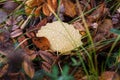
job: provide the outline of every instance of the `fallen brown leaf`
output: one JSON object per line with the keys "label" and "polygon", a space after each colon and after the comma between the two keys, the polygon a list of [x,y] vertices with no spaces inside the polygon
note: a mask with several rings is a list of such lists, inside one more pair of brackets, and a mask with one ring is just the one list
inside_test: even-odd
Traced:
{"label": "fallen brown leaf", "polygon": [[[26,37],[24,36],[20,36],[22,37],[18,37],[18,42],[20,43],[26,39]],[[28,42],[26,41],[24,42],[20,45],[24,50],[28,44]]]}
{"label": "fallen brown leaf", "polygon": [[50,64],[46,62],[42,62],[42,70],[43,68],[46,72],[50,72],[51,70],[52,65],[50,65]]}
{"label": "fallen brown leaf", "polygon": [[17,3],[12,0],[8,0],[4,3],[3,8],[4,9],[6,10],[9,15],[11,11],[12,12],[18,5],[18,3]]}
{"label": "fallen brown leaf", "polygon": [[2,9],[0,9],[0,23],[4,22],[5,21],[7,17],[7,13]]}
{"label": "fallen brown leaf", "polygon": [[36,27],[38,29],[39,29],[46,24],[47,24],[48,19],[46,18],[45,18],[39,22]]}
{"label": "fallen brown leaf", "polygon": [[95,43],[97,41],[103,40],[109,38],[110,38],[111,32],[110,34],[110,30],[113,26],[112,21],[111,19],[106,19],[102,22],[104,23],[102,23],[98,26],[96,35],[95,35],[94,39]]}
{"label": "fallen brown leaf", "polygon": [[27,0],[25,4],[26,4],[25,8],[25,12],[28,14],[30,14],[32,12],[33,8],[40,6],[38,7],[42,6],[40,5],[44,3],[44,0]]}
{"label": "fallen brown leaf", "polygon": [[100,80],[120,80],[120,79],[119,75],[115,72],[111,71],[105,71],[107,72],[103,72],[99,79]]}
{"label": "fallen brown leaf", "polygon": [[39,54],[40,56],[43,60],[52,65],[57,59],[58,58],[54,55],[52,55],[54,54],[47,51],[41,51],[40,49]]}
{"label": "fallen brown leaf", "polygon": [[42,0],[28,0],[26,3],[27,6],[25,6],[25,10],[27,14],[30,14],[32,10],[36,7],[37,7],[34,13],[35,13],[35,15],[37,18],[40,14],[41,8],[43,12],[46,16],[50,16],[51,14],[51,12],[47,6],[47,5],[51,5],[50,6],[54,12],[57,8],[57,0],[46,0],[48,1]]}
{"label": "fallen brown leaf", "polygon": [[21,29],[17,29],[10,34],[11,38],[15,38],[21,35],[22,34],[23,34],[22,30]]}
{"label": "fallen brown leaf", "polygon": [[29,57],[25,57],[25,60],[23,62],[23,68],[26,74],[31,78],[33,78],[33,77],[35,73],[35,71],[32,65],[31,65]]}
{"label": "fallen brown leaf", "polygon": [[94,11],[91,13],[92,14],[87,17],[88,18],[90,22],[96,21],[97,20],[103,16],[107,13],[107,11],[105,3],[101,3],[103,4],[100,4],[98,8]]}
{"label": "fallen brown leaf", "polygon": [[74,3],[73,3],[69,0],[62,0],[62,2],[65,8],[65,14],[71,17],[74,17],[76,14],[76,8]]}
{"label": "fallen brown leaf", "polygon": [[76,21],[72,23],[74,27],[78,30],[79,30],[81,35],[85,35],[86,34],[85,29],[81,22],[80,21]]}
{"label": "fallen brown leaf", "polygon": [[43,13],[47,16],[50,16],[51,12],[50,13],[48,6],[47,8],[47,4],[44,4],[42,8]]}
{"label": "fallen brown leaf", "polygon": [[4,77],[2,76],[6,74],[4,73],[6,73],[8,68],[8,64],[7,64],[1,69],[0,70],[0,77]]}
{"label": "fallen brown leaf", "polygon": [[47,38],[43,37],[34,37],[36,38],[32,38],[33,43],[40,49],[43,50],[48,50],[50,48],[50,44]]}

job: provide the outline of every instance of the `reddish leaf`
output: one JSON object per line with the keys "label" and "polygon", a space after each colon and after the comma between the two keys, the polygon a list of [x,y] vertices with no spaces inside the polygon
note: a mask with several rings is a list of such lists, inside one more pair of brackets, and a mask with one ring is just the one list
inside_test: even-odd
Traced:
{"label": "reddish leaf", "polygon": [[52,0],[53,9],[56,10],[57,8],[57,0]]}
{"label": "reddish leaf", "polygon": [[27,80],[25,79],[25,75],[23,73],[19,72],[17,73],[8,73],[9,79],[16,80],[18,80],[18,76],[19,78],[19,80]]}
{"label": "reddish leaf", "polygon": [[40,11],[42,7],[43,6],[39,6],[35,11],[36,12],[34,12],[36,16],[37,18],[40,14]]}
{"label": "reddish leaf", "polygon": [[45,71],[50,72],[51,70],[52,65],[50,65],[50,64],[46,62],[42,62],[42,67]]}
{"label": "reddish leaf", "polygon": [[34,32],[28,32],[30,31],[26,32],[26,36],[30,38],[36,37],[35,36]]}
{"label": "reddish leaf", "polygon": [[107,38],[108,38],[112,37],[109,35],[113,35],[110,33],[110,29],[113,27],[112,20],[110,19],[105,19],[102,24],[100,24],[97,30],[98,30],[94,38],[95,43],[97,41],[103,40]]}
{"label": "reddish leaf", "polygon": [[36,58],[37,54],[31,54],[30,57],[31,60],[34,60]]}
{"label": "reddish leaf", "polygon": [[91,15],[86,18],[88,18],[90,22],[98,20],[100,18],[106,14],[107,12],[105,5],[105,3],[101,3],[103,4],[100,4],[98,8],[94,11],[93,11]]}
{"label": "reddish leaf", "polygon": [[3,6],[4,9],[9,13],[13,11],[18,5],[18,4],[11,0],[9,0],[5,2]]}
{"label": "reddish leaf", "polygon": [[42,25],[43,27],[47,22],[47,18],[44,18],[44,19],[40,21],[36,27],[38,28],[36,29],[40,29]]}
{"label": "reddish leaf", "polygon": [[76,14],[75,4],[73,3],[69,0],[61,0],[64,2],[62,2],[65,8],[65,14],[71,17],[74,17]]}
{"label": "reddish leaf", "polygon": [[0,23],[4,22],[7,17],[7,14],[4,10],[0,9]]}
{"label": "reddish leaf", "polygon": [[57,57],[53,55],[53,54],[46,51],[41,51],[40,49],[39,54],[43,60],[49,63],[49,64],[53,64],[57,59]]}
{"label": "reddish leaf", "polygon": [[47,0],[48,5],[52,8],[53,12],[54,11],[57,9],[57,0]]}
{"label": "reddish leaf", "polygon": [[81,25],[83,24],[78,21],[75,21],[73,24],[74,27],[80,31],[85,31],[85,29],[83,25]]}
{"label": "reddish leaf", "polygon": [[10,18],[6,20],[6,24],[9,26],[13,26],[13,25],[17,24],[17,22],[15,18],[14,17],[10,17]]}
{"label": "reddish leaf", "polygon": [[24,33],[22,31],[21,29],[18,29],[14,31],[10,34],[12,38],[14,38],[19,36]]}
{"label": "reddish leaf", "polygon": [[42,8],[43,13],[47,16],[50,16],[51,13],[48,7],[47,8],[47,4],[44,4]]}
{"label": "reddish leaf", "polygon": [[5,38],[3,34],[4,33],[0,33],[0,43],[3,43],[5,39]]}
{"label": "reddish leaf", "polygon": [[13,31],[18,29],[20,27],[17,25],[13,25],[12,30]]}
{"label": "reddish leaf", "polygon": [[99,25],[98,29],[98,33],[103,33],[105,35],[109,35],[110,31],[110,30],[113,26],[112,21],[111,19],[105,19],[101,25]]}
{"label": "reddish leaf", "polygon": [[8,64],[6,65],[1,69],[0,70],[0,76],[1,78],[4,74],[5,76],[5,72],[6,73],[8,68]]}
{"label": "reddish leaf", "polygon": [[120,78],[117,73],[116,73],[112,71],[105,71],[107,72],[103,72],[99,79],[100,80],[120,80]]}
{"label": "reddish leaf", "polygon": [[50,44],[47,38],[43,37],[34,37],[36,38],[32,38],[33,43],[40,49],[43,50],[48,50],[50,48]]}
{"label": "reddish leaf", "polygon": [[[41,12],[39,11],[38,10],[40,10],[40,8],[45,1],[46,0],[27,0],[25,4],[28,6],[25,6],[25,11],[28,15],[29,14],[32,12],[33,8],[37,7],[38,9],[37,8],[37,12]],[[37,15],[38,17],[38,14]]]}
{"label": "reddish leaf", "polygon": [[[22,36],[18,38],[18,42],[20,43],[26,39],[25,36]],[[26,40],[25,42],[22,42],[24,43],[20,45],[24,50],[28,44]]]}

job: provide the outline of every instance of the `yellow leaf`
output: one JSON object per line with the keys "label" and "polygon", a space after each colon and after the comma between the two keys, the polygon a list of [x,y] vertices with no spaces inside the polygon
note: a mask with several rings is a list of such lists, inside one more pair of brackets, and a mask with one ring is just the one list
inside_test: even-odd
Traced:
{"label": "yellow leaf", "polygon": [[79,47],[81,44],[82,46],[81,37],[82,36],[79,32],[79,30],[75,29],[73,25],[70,25],[66,23],[58,21],[56,21],[52,23],[47,23],[45,27],[44,25],[39,31],[38,30],[37,37],[44,37],[48,39],[50,43],[50,49],[53,49],[51,50],[56,51],[66,54],[66,52],[68,52],[74,49],[75,48]]}

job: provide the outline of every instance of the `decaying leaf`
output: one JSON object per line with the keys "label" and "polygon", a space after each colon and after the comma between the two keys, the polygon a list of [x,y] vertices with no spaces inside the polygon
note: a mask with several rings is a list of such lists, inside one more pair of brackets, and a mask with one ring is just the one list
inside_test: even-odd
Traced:
{"label": "decaying leaf", "polygon": [[105,71],[107,72],[103,72],[102,75],[101,75],[99,80],[120,80],[120,77],[119,76],[116,72],[112,71]]}
{"label": "decaying leaf", "polygon": [[1,31],[0,36],[0,44],[4,42],[5,41],[5,37],[3,33]]}
{"label": "decaying leaf", "polygon": [[102,40],[103,40],[110,37],[111,33],[110,34],[110,30],[113,26],[112,21],[111,19],[106,19],[103,21],[104,22],[99,25],[97,30],[98,30],[94,38],[95,43],[96,42]]}
{"label": "decaying leaf", "polygon": [[47,0],[47,3],[44,4],[42,8],[43,13],[47,16],[50,16],[51,15],[51,11],[49,9],[47,5],[49,5],[54,12],[57,8],[57,0]]}
{"label": "decaying leaf", "polygon": [[1,69],[0,70],[0,78],[4,76],[2,75],[6,75],[4,74],[6,73],[8,68],[8,64],[6,65]]}
{"label": "decaying leaf", "polygon": [[46,26],[44,26],[40,29],[36,35],[38,36],[36,37],[45,37],[49,40],[50,44],[50,49],[54,51],[59,51],[57,52],[65,53],[70,51],[74,49],[75,48],[80,47],[78,46],[82,45],[81,38],[81,34],[80,36],[79,31],[74,28],[73,25],[70,25],[66,23],[58,21],[56,21],[52,23],[47,23]]}
{"label": "decaying leaf", "polygon": [[120,7],[117,9],[118,13],[120,13]]}
{"label": "decaying leaf", "polygon": [[14,10],[18,5],[17,3],[12,0],[9,0],[5,2],[3,6],[3,10],[4,8],[8,13],[8,14]]}
{"label": "decaying leaf", "polygon": [[105,6],[106,6],[105,3],[101,3],[103,4],[100,4],[98,8],[94,11],[93,11],[91,15],[88,16],[88,18],[90,22],[95,21],[102,17],[103,16],[107,13],[107,10]]}
{"label": "decaying leaf", "polygon": [[[20,43],[26,39],[25,36],[20,36],[22,37],[18,37],[18,42]],[[28,44],[28,42],[26,41],[24,42],[20,45],[23,49],[25,49]]]}
{"label": "decaying leaf", "polygon": [[73,3],[69,0],[61,0],[64,2],[62,2],[65,8],[65,14],[71,17],[74,17],[76,14],[75,4]]}
{"label": "decaying leaf", "polygon": [[56,56],[51,53],[50,53],[47,51],[41,51],[40,49],[39,53],[40,57],[46,62],[52,65],[54,62],[55,61],[57,60]]}
{"label": "decaying leaf", "polygon": [[50,16],[51,13],[48,7],[47,8],[47,4],[50,5],[50,6],[54,12],[57,8],[57,0],[46,0],[48,1],[42,0],[27,0],[25,4],[26,4],[25,8],[25,12],[28,14],[30,14],[32,10],[36,7],[37,7],[34,13],[35,13],[35,16],[39,16],[41,10],[41,8],[43,12],[46,16]]}
{"label": "decaying leaf", "polygon": [[86,33],[85,34],[85,29],[81,22],[77,21],[76,21],[72,23],[75,28],[80,31],[81,35],[85,35]]}
{"label": "decaying leaf", "polygon": [[50,44],[47,38],[43,37],[35,37],[37,38],[32,38],[33,43],[40,49],[43,50],[48,50],[50,48]]}
{"label": "decaying leaf", "polygon": [[42,9],[43,13],[47,16],[50,16],[50,12],[51,13],[48,8],[47,5],[48,4],[44,4]]}
{"label": "decaying leaf", "polygon": [[51,67],[52,67],[49,63],[45,62],[43,62],[42,65],[42,70],[43,68],[46,72],[50,72],[51,71]]}
{"label": "decaying leaf", "polygon": [[31,78],[33,78],[35,72],[34,69],[29,60],[30,60],[29,57],[26,57],[26,60],[23,61],[23,68],[26,74]]}
{"label": "decaying leaf", "polygon": [[0,23],[4,22],[7,17],[7,14],[4,10],[0,9]]}
{"label": "decaying leaf", "polygon": [[19,36],[24,33],[22,31],[21,29],[17,29],[10,34],[11,38],[14,38]]}

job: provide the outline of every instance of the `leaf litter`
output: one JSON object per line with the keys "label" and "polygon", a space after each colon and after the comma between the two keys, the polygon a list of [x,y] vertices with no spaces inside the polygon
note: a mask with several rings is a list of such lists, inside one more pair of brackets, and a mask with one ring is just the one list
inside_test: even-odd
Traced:
{"label": "leaf litter", "polygon": [[[19,3],[23,3],[25,1],[23,0],[8,0],[4,1],[0,5],[1,8],[0,11],[0,55],[4,55],[6,57],[0,57],[3,61],[4,62],[0,63],[0,65],[4,65],[0,68],[0,79],[4,80],[8,77],[12,79],[17,80],[17,76],[21,76],[19,80],[25,80],[27,79],[26,75],[32,79],[37,71],[39,70],[43,70],[47,72],[51,73],[53,65],[57,65],[58,66],[60,71],[62,72],[62,68],[65,64],[69,65],[70,69],[69,73],[73,73],[75,80],[87,80],[87,77],[92,76],[91,72],[86,78],[86,75],[81,65],[77,66],[72,66],[73,62],[75,62],[76,61],[71,61],[71,58],[73,58],[78,61],[79,61],[78,54],[79,56],[78,52],[82,54],[83,60],[85,62],[85,66],[89,67],[89,59],[87,59],[87,55],[85,54],[86,52],[83,47],[89,52],[91,51],[91,46],[87,43],[89,43],[89,40],[87,40],[87,34],[84,22],[81,19],[81,12],[80,14],[78,10],[77,1],[78,1],[81,6],[81,8],[84,13],[87,12],[87,14],[83,14],[94,43],[97,58],[103,57],[105,57],[101,54],[104,53],[108,54],[111,47],[114,42],[114,38],[115,40],[119,35],[115,33],[110,32],[111,29],[116,28],[114,29],[119,29],[120,23],[120,15],[119,8],[115,10],[115,14],[112,14],[112,10],[108,6],[109,2],[107,3],[103,1],[91,0],[88,3],[88,0],[60,0],[61,1],[55,0],[27,0],[24,5],[21,6],[23,7],[19,7]],[[72,48],[69,47],[72,45],[68,45],[63,42],[67,39],[64,39],[64,37],[60,35],[67,32],[63,29],[66,29],[66,25],[65,24],[69,25],[67,28],[68,32],[71,27],[74,28],[70,31],[74,31],[81,36],[77,44],[79,46]],[[100,69],[100,71],[98,71],[98,76],[99,80],[116,79],[120,79],[118,75],[119,75],[119,68],[117,65],[113,64],[116,67],[118,67],[118,71],[115,70],[113,66],[108,65],[106,70],[102,73]],[[118,44],[114,47],[116,48],[112,51],[113,55],[117,55],[117,51],[119,51],[119,47],[120,41],[118,41]],[[55,30],[49,32],[49,31],[45,30],[45,29],[48,24],[53,24],[50,28]],[[14,13],[18,10],[24,10],[24,13],[16,14]],[[72,35],[72,32],[70,32],[71,37],[74,39],[72,40],[77,40],[78,37],[74,37],[75,33]],[[98,67],[102,69],[102,66],[99,64],[105,61],[101,59],[101,60],[97,62],[100,67]],[[58,44],[59,43],[58,47],[54,47],[53,49],[53,45],[54,45]],[[63,49],[64,47],[68,47],[69,50]],[[24,72],[20,71],[23,67],[24,71]],[[57,22],[61,24],[55,24],[53,23]],[[54,41],[59,39],[58,43]],[[72,24],[67,22],[72,21]],[[51,42],[53,38],[54,39],[53,43]],[[57,17],[53,14],[56,13]],[[27,21],[26,18],[30,18]],[[39,32],[43,30],[43,33]],[[44,79],[49,79],[45,77],[44,77]],[[16,45],[18,46],[16,50]],[[30,13],[33,11],[33,14]],[[23,28],[23,24],[24,22],[24,26]],[[38,36],[38,34],[40,35],[42,36]],[[69,35],[63,34],[67,36]],[[66,41],[67,43],[70,41]],[[60,30],[60,33],[56,33],[59,32]],[[62,55],[65,54],[67,55]]]}

